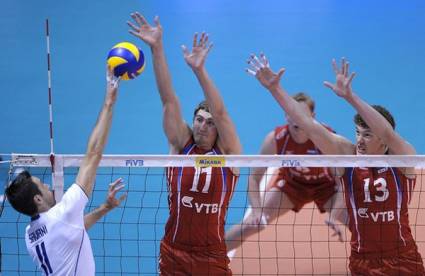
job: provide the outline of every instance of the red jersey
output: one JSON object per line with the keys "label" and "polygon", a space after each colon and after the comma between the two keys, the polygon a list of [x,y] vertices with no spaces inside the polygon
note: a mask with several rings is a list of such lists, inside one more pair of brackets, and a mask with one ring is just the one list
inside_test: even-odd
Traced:
{"label": "red jersey", "polygon": [[[284,125],[275,128],[276,153],[284,155],[286,154],[291,155],[309,155],[311,154],[316,155],[321,153],[311,140],[306,141],[305,143],[301,144],[296,143],[290,134],[288,129],[288,125]],[[297,167],[289,167],[287,168],[280,168],[281,173],[288,176],[289,179],[301,184],[320,184],[330,182],[335,182],[332,176],[327,168],[319,168]],[[328,130],[334,132],[330,128],[325,126]]]}
{"label": "red jersey", "polygon": [[415,246],[415,242],[412,236],[408,216],[408,206],[415,183],[415,179],[408,179],[398,168],[346,168],[342,180],[345,191],[345,198],[350,219],[349,223],[349,227],[352,234],[351,241],[351,247],[354,254],[361,254],[385,256],[391,256],[410,249]]}
{"label": "red jersey", "polygon": [[[219,245],[224,246],[224,228],[227,209],[238,177],[234,175],[230,168],[222,167],[171,167],[167,169],[167,177],[169,197],[169,203],[170,215],[166,225],[164,239],[168,242],[183,246],[198,247],[214,246]],[[214,155],[222,154],[217,147],[213,147],[209,152],[205,152],[198,148],[191,137],[191,139],[180,153],[188,155],[195,154]]]}

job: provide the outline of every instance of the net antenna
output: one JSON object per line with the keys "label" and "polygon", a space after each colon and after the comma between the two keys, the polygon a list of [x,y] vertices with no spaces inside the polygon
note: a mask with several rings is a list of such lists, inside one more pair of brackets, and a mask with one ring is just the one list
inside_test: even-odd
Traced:
{"label": "net antenna", "polygon": [[62,161],[57,159],[54,152],[53,126],[53,115],[52,98],[51,75],[51,65],[50,42],[49,21],[48,17],[45,22],[46,32],[46,41],[47,63],[47,69],[48,91],[48,96],[49,118],[50,144],[50,153],[49,157],[51,166],[52,174],[52,188],[54,189],[56,201],[60,201],[62,197],[63,193],[63,170],[58,168],[62,166],[57,166],[57,162]]}

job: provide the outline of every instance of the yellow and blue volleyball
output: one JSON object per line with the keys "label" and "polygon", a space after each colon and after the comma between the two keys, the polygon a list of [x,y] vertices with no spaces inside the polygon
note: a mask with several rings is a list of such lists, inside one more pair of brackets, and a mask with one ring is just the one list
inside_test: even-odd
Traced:
{"label": "yellow and blue volleyball", "polygon": [[127,42],[122,42],[115,45],[110,51],[107,58],[107,62],[113,71],[116,77],[121,77],[122,80],[127,80],[132,79],[142,73],[144,69],[145,65],[145,58],[143,52],[135,45],[131,43]]}

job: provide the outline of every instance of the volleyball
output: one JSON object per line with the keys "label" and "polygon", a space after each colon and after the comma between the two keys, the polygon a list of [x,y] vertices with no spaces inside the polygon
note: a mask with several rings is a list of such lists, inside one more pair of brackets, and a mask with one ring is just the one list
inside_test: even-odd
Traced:
{"label": "volleyball", "polygon": [[142,73],[144,69],[145,65],[145,60],[143,52],[135,45],[129,42],[121,42],[112,47],[111,51],[110,49],[107,59],[107,62],[113,71],[116,77],[121,77],[122,80],[128,80],[132,79]]}

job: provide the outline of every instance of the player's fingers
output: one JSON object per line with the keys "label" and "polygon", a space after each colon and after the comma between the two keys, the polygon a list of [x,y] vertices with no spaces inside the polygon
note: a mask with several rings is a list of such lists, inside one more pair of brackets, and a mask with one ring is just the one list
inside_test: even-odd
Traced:
{"label": "player's fingers", "polygon": [[256,71],[252,70],[253,69],[246,68],[245,71],[249,74],[253,76],[257,75],[256,74]]}
{"label": "player's fingers", "polygon": [[356,74],[354,71],[353,74],[352,72],[348,80],[347,84],[348,86],[352,84],[351,83]]}
{"label": "player's fingers", "polygon": [[135,36],[140,38],[140,35],[138,31],[130,30],[129,29],[129,33]]}
{"label": "player's fingers", "polygon": [[346,61],[344,57],[342,57],[341,62],[341,72],[345,77],[346,73],[345,71],[346,69]]}
{"label": "player's fingers", "polygon": [[183,52],[184,56],[190,55],[189,54],[189,52],[186,46],[184,45],[182,45],[181,48]]}
{"label": "player's fingers", "polygon": [[149,25],[149,24],[143,15],[142,15],[138,12],[136,12],[135,15],[135,17],[137,21],[140,25],[147,24],[145,25]]}
{"label": "player's fingers", "polygon": [[135,31],[138,32],[139,30],[139,28],[131,22],[129,21],[127,21],[127,25]]}
{"label": "player's fingers", "polygon": [[208,45],[209,36],[206,32],[204,40],[204,45]]}
{"label": "player's fingers", "polygon": [[251,55],[249,59],[248,58],[247,63],[257,72],[260,68],[261,67],[257,65],[257,63],[254,58],[255,56],[256,55]]}
{"label": "player's fingers", "polygon": [[197,45],[198,35],[197,31],[194,35],[193,40],[193,47],[196,47]]}
{"label": "player's fingers", "polygon": [[259,59],[255,54],[252,59],[252,62],[254,62],[256,66],[261,67],[259,68],[264,68],[265,66]]}
{"label": "player's fingers", "polygon": [[158,15],[157,14],[154,18],[154,22],[157,27],[161,26],[160,25],[160,20]]}
{"label": "player's fingers", "polygon": [[331,89],[331,90],[335,90],[335,86],[331,83],[327,81],[325,81],[323,82],[324,86],[325,86]]}
{"label": "player's fingers", "polygon": [[332,67],[335,74],[336,76],[339,72],[338,66],[335,59],[332,59]]}
{"label": "player's fingers", "polygon": [[207,47],[207,53],[209,53],[212,48],[214,44],[212,43],[210,43]]}
{"label": "player's fingers", "polygon": [[269,67],[270,65],[268,60],[263,52],[261,52],[260,55],[261,62],[263,63],[265,67]]}
{"label": "player's fingers", "polygon": [[285,72],[287,70],[285,68],[281,68],[278,73],[278,78],[280,79]]}
{"label": "player's fingers", "polygon": [[202,31],[201,36],[199,40],[199,44],[200,46],[204,46],[205,44],[205,35],[206,35],[204,31],[203,33]]}
{"label": "player's fingers", "polygon": [[114,182],[113,182],[109,184],[109,189],[111,190],[115,189],[115,188],[117,185],[122,183],[123,181],[123,179],[121,178],[116,179]]}
{"label": "player's fingers", "polygon": [[346,62],[345,65],[345,76],[347,77],[348,76],[349,68],[349,62]]}

